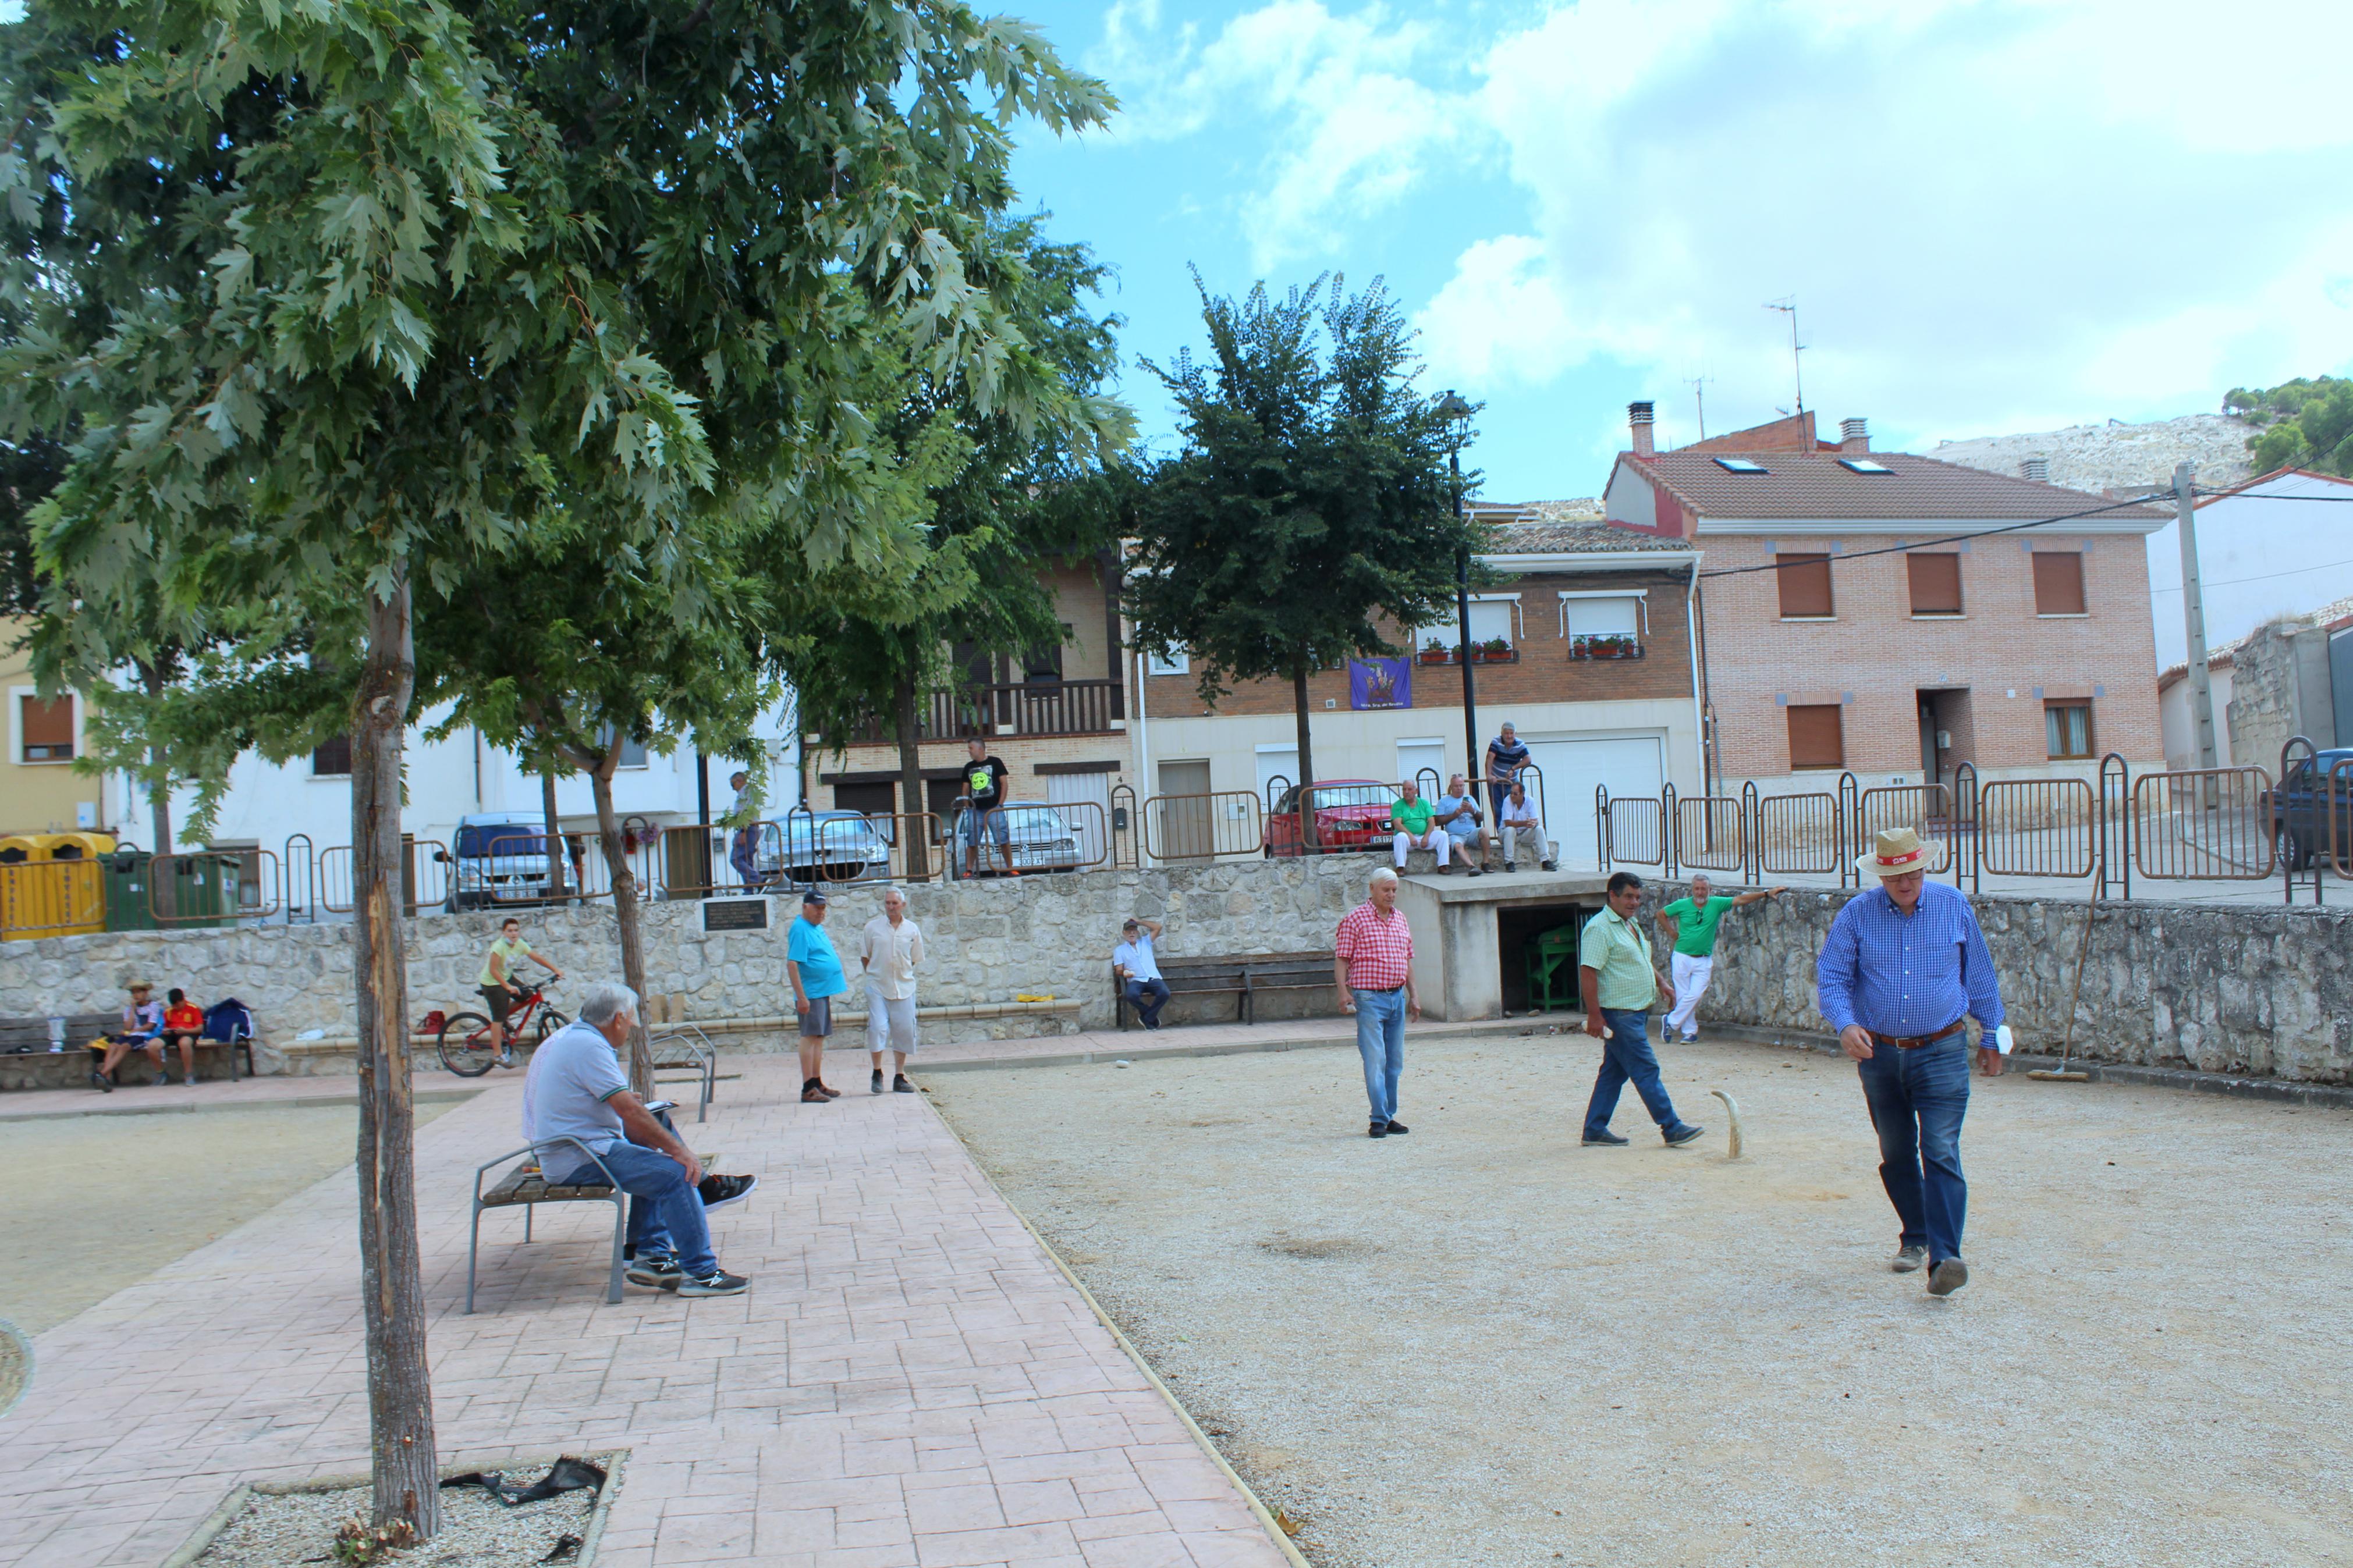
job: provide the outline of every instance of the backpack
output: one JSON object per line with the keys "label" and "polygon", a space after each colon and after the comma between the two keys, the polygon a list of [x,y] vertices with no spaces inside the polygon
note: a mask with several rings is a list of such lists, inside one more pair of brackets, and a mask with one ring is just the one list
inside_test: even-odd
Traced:
{"label": "backpack", "polygon": [[229,998],[215,1004],[205,1011],[204,1036],[206,1039],[225,1043],[251,1039],[255,1034],[255,1025],[250,1010],[239,1000]]}

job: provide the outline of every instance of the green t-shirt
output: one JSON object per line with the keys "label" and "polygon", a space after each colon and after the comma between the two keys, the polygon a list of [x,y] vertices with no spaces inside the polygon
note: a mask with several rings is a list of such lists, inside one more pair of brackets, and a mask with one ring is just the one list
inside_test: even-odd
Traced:
{"label": "green t-shirt", "polygon": [[1391,816],[1397,829],[1419,837],[1429,832],[1434,816],[1434,806],[1427,799],[1419,797],[1410,803],[1400,800],[1393,802]]}
{"label": "green t-shirt", "polygon": [[[516,966],[519,961],[528,956],[533,952],[528,942],[520,938],[511,941],[501,938],[492,941],[489,952],[503,959],[501,967],[504,977],[520,980]],[[501,976],[493,974],[487,956],[478,982],[479,986],[489,987],[501,984]]]}
{"label": "green t-shirt", "polygon": [[1660,915],[1678,921],[1678,934],[1673,951],[1693,957],[1712,957],[1722,916],[1735,906],[1733,897],[1717,895],[1707,899],[1704,907],[1696,906],[1689,897],[1679,899],[1661,908]]}
{"label": "green t-shirt", "polygon": [[1606,908],[1585,925],[1579,940],[1579,966],[1597,970],[1597,1002],[1600,1007],[1620,1010],[1647,1009],[1657,996],[1657,984],[1650,941],[1640,929]]}

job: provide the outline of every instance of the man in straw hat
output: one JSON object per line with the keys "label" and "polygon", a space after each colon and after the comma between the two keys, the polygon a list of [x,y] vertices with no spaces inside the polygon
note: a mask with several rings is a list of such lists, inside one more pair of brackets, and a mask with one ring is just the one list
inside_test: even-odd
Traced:
{"label": "man in straw hat", "polygon": [[1969,1058],[1964,1017],[1973,1015],[1993,1047],[1979,1053],[1989,1075],[2011,1047],[1990,952],[1967,900],[1955,888],[1926,882],[1926,852],[1909,828],[1880,832],[1857,868],[1879,885],[1854,897],[1838,912],[1817,965],[1819,1005],[1858,1070],[1882,1152],[1881,1177],[1903,1227],[1892,1269],[1902,1274],[1928,1267],[1928,1292],[1945,1297],[1967,1283],[1968,1270],[1960,1253],[1967,1194],[1957,1146],[1969,1094]]}

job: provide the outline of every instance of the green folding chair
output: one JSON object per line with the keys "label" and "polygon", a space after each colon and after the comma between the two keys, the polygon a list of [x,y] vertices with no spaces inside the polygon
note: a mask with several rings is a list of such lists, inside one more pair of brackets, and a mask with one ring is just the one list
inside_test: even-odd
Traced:
{"label": "green folding chair", "polygon": [[1581,1005],[1577,970],[1577,960],[1579,932],[1573,924],[1541,932],[1526,941],[1524,952],[1527,990],[1533,1010],[1574,1009]]}

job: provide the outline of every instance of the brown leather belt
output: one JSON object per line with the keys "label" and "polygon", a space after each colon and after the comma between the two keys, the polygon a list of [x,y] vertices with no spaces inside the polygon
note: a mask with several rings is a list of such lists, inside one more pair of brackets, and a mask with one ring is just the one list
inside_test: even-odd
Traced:
{"label": "brown leather belt", "polygon": [[1957,1019],[1945,1028],[1928,1036],[1911,1037],[1897,1037],[1871,1032],[1872,1041],[1878,1046],[1891,1046],[1899,1049],[1914,1049],[1929,1045],[1961,1033],[1966,1021]]}

